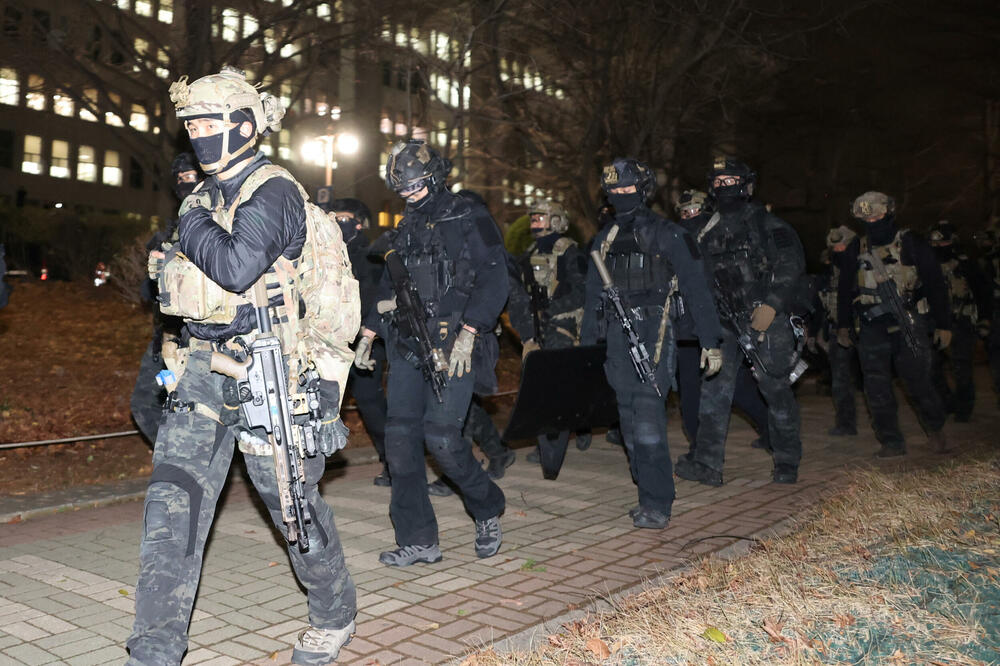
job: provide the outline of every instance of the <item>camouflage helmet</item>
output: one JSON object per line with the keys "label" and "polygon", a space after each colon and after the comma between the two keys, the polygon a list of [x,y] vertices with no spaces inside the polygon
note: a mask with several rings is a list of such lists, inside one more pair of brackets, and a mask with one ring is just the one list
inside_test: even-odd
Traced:
{"label": "camouflage helmet", "polygon": [[881,192],[873,191],[868,191],[856,198],[852,204],[851,208],[851,212],[854,217],[860,219],[874,218],[876,219],[895,213],[895,202],[893,198]]}
{"label": "camouflage helmet", "polygon": [[393,148],[386,164],[384,179],[387,187],[399,194],[415,191],[426,185],[430,193],[442,190],[451,167],[450,161],[442,157],[433,147],[418,139],[398,142]]}
{"label": "camouflage helmet", "polygon": [[548,216],[548,227],[551,232],[564,233],[568,230],[569,224],[569,219],[567,211],[560,203],[548,199],[544,199],[539,201],[528,210],[529,216],[539,214]]}
{"label": "camouflage helmet", "polygon": [[932,225],[928,231],[928,240],[932,243],[939,243],[944,244],[956,242],[959,240],[955,226],[947,220],[940,220]]}
{"label": "camouflage helmet", "polygon": [[845,225],[830,229],[826,237],[826,246],[831,249],[838,245],[847,245],[851,243],[856,236],[855,232]]}
{"label": "camouflage helmet", "polygon": [[602,173],[602,188],[607,193],[612,189],[634,185],[638,193],[642,195],[644,200],[648,200],[655,191],[657,184],[655,175],[649,167],[644,163],[632,158],[615,158],[611,165],[605,166]]}
{"label": "camouflage helmet", "polygon": [[700,190],[688,189],[681,194],[675,207],[677,214],[682,216],[685,211],[691,212],[692,211],[696,214],[705,211],[708,207],[708,194]]}
{"label": "camouflage helmet", "polygon": [[[217,118],[229,123],[249,116],[257,133],[266,135],[280,130],[285,111],[279,99],[267,93],[261,93],[246,80],[245,72],[233,66],[223,66],[220,72],[202,77],[189,84],[187,75],[183,76],[169,87],[169,94],[178,118],[182,120],[200,118]],[[231,162],[232,158],[250,149],[255,142],[251,140],[230,154],[227,133],[222,147],[222,159],[211,165],[201,164],[206,173],[214,173],[220,166]]]}

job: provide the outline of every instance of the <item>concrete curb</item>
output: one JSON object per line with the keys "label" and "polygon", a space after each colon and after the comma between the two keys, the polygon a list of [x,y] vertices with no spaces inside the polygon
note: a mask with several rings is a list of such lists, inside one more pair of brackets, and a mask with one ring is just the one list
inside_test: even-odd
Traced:
{"label": "concrete curb", "polygon": [[[15,523],[56,513],[91,508],[144,499],[149,481],[149,476],[110,483],[75,487],[63,490],[52,491],[23,496],[0,497],[0,524]],[[327,468],[341,468],[353,465],[364,465],[378,462],[377,453],[368,446],[354,449],[342,450],[327,461]],[[237,474],[230,478],[240,479]]]}

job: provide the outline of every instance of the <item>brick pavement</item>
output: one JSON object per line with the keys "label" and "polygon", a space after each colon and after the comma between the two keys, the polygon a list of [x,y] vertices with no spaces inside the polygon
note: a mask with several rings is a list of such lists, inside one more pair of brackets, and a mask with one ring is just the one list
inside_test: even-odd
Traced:
{"label": "brick pavement", "polygon": [[[686,563],[690,559],[768,530],[817,500],[853,464],[869,464],[876,444],[866,427],[858,438],[833,439],[825,435],[830,420],[828,399],[811,395],[811,386],[802,391],[805,456],[798,485],[780,486],[769,483],[770,457],[747,446],[753,433],[734,417],[723,487],[714,489],[679,480],[673,518],[667,531],[634,530],[625,514],[636,498],[623,451],[597,437],[587,453],[571,448],[558,482],[543,481],[539,469],[519,460],[500,483],[509,498],[503,522],[505,541],[499,556],[479,561],[472,551],[473,526],[457,498],[432,498],[441,528],[442,563],[400,569],[378,565],[377,554],[394,543],[387,512],[388,490],[371,486],[377,465],[355,465],[329,473],[322,491],[335,510],[349,568],[359,590],[358,632],[338,663],[420,664],[445,662],[474,646],[506,637],[545,633],[544,622]],[[124,643],[131,626],[142,508],[138,500],[114,505],[58,513],[0,526],[0,664],[105,664],[125,661]],[[222,504],[206,554],[203,578],[191,627],[191,646],[184,665],[287,664],[296,634],[305,626],[306,606],[280,542],[236,473]],[[1000,424],[991,396],[985,389],[974,423],[947,426],[954,442]],[[902,410],[912,455],[891,465],[907,465],[930,457],[910,411]],[[672,407],[670,433],[675,458],[683,441]]]}

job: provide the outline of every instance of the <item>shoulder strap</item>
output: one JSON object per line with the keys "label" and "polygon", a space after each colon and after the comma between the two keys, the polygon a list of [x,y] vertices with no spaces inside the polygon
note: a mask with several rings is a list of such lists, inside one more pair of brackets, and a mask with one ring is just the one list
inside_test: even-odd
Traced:
{"label": "shoulder strap", "polygon": [[697,239],[700,243],[702,241],[705,235],[717,225],[721,219],[721,215],[717,210],[711,217],[709,221],[697,235]]}
{"label": "shoulder strap", "polygon": [[606,256],[620,229],[619,225],[616,222],[609,231],[606,237],[601,243],[600,250],[602,261],[606,258]]}
{"label": "shoulder strap", "polygon": [[574,240],[566,236],[562,236],[554,242],[553,250],[553,254],[560,256],[565,253],[568,249],[577,244]]}

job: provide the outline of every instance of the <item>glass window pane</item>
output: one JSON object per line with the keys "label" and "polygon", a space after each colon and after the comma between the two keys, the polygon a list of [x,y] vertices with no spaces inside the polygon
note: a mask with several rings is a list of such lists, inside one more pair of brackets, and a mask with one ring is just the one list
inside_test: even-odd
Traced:
{"label": "glass window pane", "polygon": [[77,168],[77,179],[81,181],[90,182],[95,182],[96,178],[95,152],[93,147],[89,146],[81,145],[78,147]]}
{"label": "glass window pane", "polygon": [[133,129],[144,132],[149,130],[149,120],[148,115],[143,107],[138,104],[133,104],[132,107],[129,124]]}
{"label": "glass window pane", "polygon": [[41,137],[27,134],[24,138],[24,147],[22,165],[21,169],[23,173],[41,174],[43,170],[42,161],[42,142]]}
{"label": "glass window pane", "polygon": [[[108,125],[119,127],[123,127],[124,124],[121,118],[116,111],[111,111],[109,110],[104,113],[105,121]],[[121,99],[119,95],[115,93],[108,93],[110,104],[116,109],[121,107]]]}
{"label": "glass window pane", "polygon": [[79,111],[79,117],[84,120],[92,122],[97,122],[97,117],[90,109],[97,109],[97,93],[96,89],[85,89],[83,92],[83,97],[85,104],[81,104],[81,107]]}
{"label": "glass window pane", "polygon": [[244,15],[243,20],[243,32],[242,30],[243,37],[248,37],[257,31],[258,27],[258,23],[256,19],[249,15]]}
{"label": "glass window pane", "polygon": [[32,74],[28,80],[28,87],[26,93],[26,107],[36,110],[45,110],[46,106],[46,96],[44,88],[44,78],[40,76]]}
{"label": "glass window pane", "polygon": [[142,16],[152,16],[152,3],[148,0],[135,0],[135,13]]}
{"label": "glass window pane", "polygon": [[165,23],[172,23],[173,19],[173,0],[160,0],[158,15],[158,20]]}
{"label": "glass window pane", "polygon": [[67,117],[73,117],[75,110],[75,104],[73,100],[69,95],[62,93],[57,93],[53,95],[53,110],[56,114]]}
{"label": "glass window pane", "polygon": [[68,178],[70,175],[69,162],[69,145],[67,141],[57,140],[53,140],[52,145],[52,153],[49,171],[49,175],[58,178]]}
{"label": "glass window pane", "polygon": [[222,10],[222,23],[223,27],[222,38],[227,41],[236,41],[239,34],[239,30],[240,14],[234,9],[226,8]]}
{"label": "glass window pane", "polygon": [[102,183],[114,186],[121,186],[122,182],[122,171],[120,165],[119,153],[116,151],[106,150],[105,155],[104,164],[102,174]]}
{"label": "glass window pane", "polygon": [[16,71],[10,68],[0,68],[0,104],[17,105],[19,102],[19,83]]}

